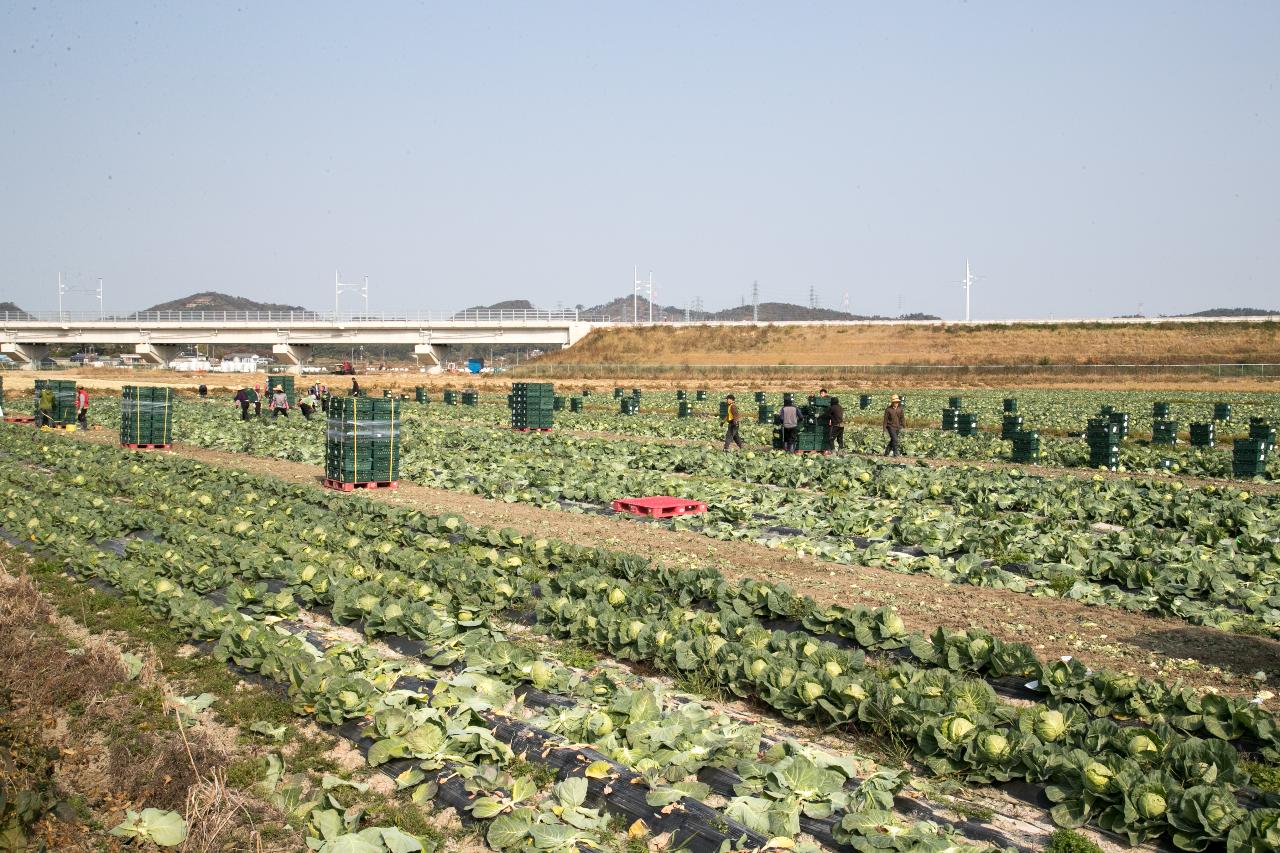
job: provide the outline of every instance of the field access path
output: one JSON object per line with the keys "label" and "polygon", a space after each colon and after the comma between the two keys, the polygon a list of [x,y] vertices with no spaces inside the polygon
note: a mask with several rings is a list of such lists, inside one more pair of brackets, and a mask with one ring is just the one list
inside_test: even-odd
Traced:
{"label": "field access path", "polygon": [[[523,533],[643,554],[679,566],[713,566],[732,579],[754,578],[784,583],[820,602],[894,606],[911,629],[930,631],[939,626],[951,628],[981,627],[1006,640],[1032,643],[1042,658],[1071,654],[1089,664],[1216,689],[1224,693],[1251,694],[1258,688],[1249,676],[1258,671],[1280,672],[1280,642],[1109,608],[982,587],[957,586],[922,575],[905,575],[882,569],[832,564],[748,541],[720,542],[695,533],[613,516],[568,513],[401,482],[398,489],[363,492],[370,499],[412,507],[431,514],[457,513],[473,524],[515,528]],[[174,452],[210,465],[234,468],[320,488],[320,472],[311,465],[175,444]],[[96,430],[73,435],[99,444],[115,444],[113,431]]]}

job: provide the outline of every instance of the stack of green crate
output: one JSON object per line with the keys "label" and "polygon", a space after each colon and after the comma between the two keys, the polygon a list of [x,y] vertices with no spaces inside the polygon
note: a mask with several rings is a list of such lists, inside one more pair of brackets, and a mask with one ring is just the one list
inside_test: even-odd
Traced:
{"label": "stack of green crate", "polygon": [[624,395],[624,389],[620,387],[615,387],[613,390],[613,395],[615,399],[621,399]]}
{"label": "stack of green crate", "polygon": [[1104,417],[1108,417],[1115,411],[1115,407],[1112,405],[1102,405],[1100,408],[1100,414]]}
{"label": "stack of green crate", "polygon": [[1173,445],[1177,444],[1178,425],[1176,421],[1167,418],[1153,420],[1152,440],[1152,444]]}
{"label": "stack of green crate", "polygon": [[400,402],[394,399],[361,397],[357,398],[334,398],[331,402],[327,420],[325,466],[326,478],[345,483],[396,482],[399,478],[399,436]]}
{"label": "stack of green crate", "polygon": [[592,396],[592,391],[588,388],[584,388],[581,393],[581,397],[585,399],[586,398]]}
{"label": "stack of green crate", "polygon": [[1191,423],[1189,426],[1190,440],[1190,444],[1195,447],[1207,447],[1211,448],[1215,446],[1214,423],[1212,421],[1205,423]]}
{"label": "stack of green crate", "polygon": [[122,390],[120,436],[120,444],[125,445],[170,445],[172,441],[172,406],[174,394],[171,388],[124,386]]}
{"label": "stack of green crate", "polygon": [[472,390],[470,391],[463,391],[461,395],[461,404],[464,406],[478,406],[478,392]]}
{"label": "stack of green crate", "polygon": [[443,393],[443,403],[449,406],[453,406],[457,405],[457,392],[450,390],[445,390]]}
{"label": "stack of green crate", "polygon": [[1153,402],[1152,413],[1153,420],[1164,420],[1169,418],[1170,412],[1170,404],[1167,402]]}
{"label": "stack of green crate", "polygon": [[957,414],[956,419],[956,428],[959,435],[968,437],[975,435],[979,432],[978,425],[978,418],[976,413],[968,413],[962,412]]}
{"label": "stack of green crate", "polygon": [[422,404],[429,402],[429,398],[424,386],[418,385],[420,386],[415,386],[415,402]]}
{"label": "stack of green crate", "polygon": [[271,395],[277,387],[282,388],[291,406],[296,405],[295,384],[295,380],[293,376],[289,375],[271,375],[269,379],[266,391],[265,390],[264,408],[269,408]]}
{"label": "stack of green crate", "polygon": [[75,399],[76,395],[76,383],[71,380],[54,380],[36,379],[34,390],[34,414],[39,424],[39,401],[42,391],[48,387],[52,392],[54,400],[54,405],[50,415],[55,426],[65,426],[74,423],[76,419]]}
{"label": "stack of green crate", "polygon": [[1223,402],[1214,403],[1213,410],[1213,421],[1226,421],[1231,419],[1231,404]]}
{"label": "stack of green crate", "polygon": [[676,392],[676,401],[683,401],[687,399],[687,392],[683,389],[678,389]]}
{"label": "stack of green crate", "polygon": [[1088,420],[1086,436],[1090,451],[1090,466],[1114,469],[1119,465],[1119,447],[1120,439],[1119,426],[1107,416]]}
{"label": "stack of green crate", "polygon": [[946,408],[942,409],[941,428],[944,431],[956,431],[958,426],[957,421],[959,413],[958,408]]}
{"label": "stack of green crate", "polygon": [[634,415],[639,413],[640,405],[640,398],[632,396],[623,396],[619,398],[620,406],[620,413],[624,415]]}
{"label": "stack of green crate", "polygon": [[1001,438],[1005,440],[1012,440],[1015,433],[1022,431],[1024,421],[1024,417],[1014,414],[1004,414],[1002,418],[1001,434]]}
{"label": "stack of green crate", "polygon": [[766,400],[766,393],[762,391],[754,391],[753,396],[755,402],[760,403],[764,403]]}
{"label": "stack of green crate", "polygon": [[1012,460],[1017,463],[1035,463],[1039,461],[1040,447],[1040,439],[1037,431],[1018,430],[1012,434],[1011,439],[1013,445],[1012,452]]}
{"label": "stack of green crate", "polygon": [[3,409],[4,399],[4,387],[3,376],[0,376],[0,409]]}
{"label": "stack of green crate", "polygon": [[632,388],[632,396],[637,399],[638,399],[642,396],[642,392],[640,388]]}
{"label": "stack of green crate", "polygon": [[1274,448],[1276,444],[1277,432],[1276,428],[1271,426],[1265,418],[1255,417],[1250,419],[1250,423],[1248,437],[1251,439],[1259,439],[1267,443],[1268,452]]}
{"label": "stack of green crate", "polygon": [[687,418],[691,416],[692,412],[692,405],[686,400],[682,399],[678,401],[677,417],[682,418]]}
{"label": "stack of green crate", "polygon": [[508,399],[511,413],[511,425],[513,429],[530,430],[535,429],[542,430],[551,429],[553,425],[555,402],[554,386],[550,383],[514,383]]}
{"label": "stack of green crate", "polygon": [[384,389],[382,392],[382,397],[388,399],[392,397],[392,393],[390,389]]}
{"label": "stack of green crate", "polygon": [[1232,463],[1233,477],[1253,477],[1265,474],[1268,453],[1268,445],[1265,439],[1251,438],[1234,440]]}
{"label": "stack of green crate", "polygon": [[948,398],[948,407],[954,409],[958,410],[962,408],[962,398],[958,396],[952,396]]}
{"label": "stack of green crate", "polygon": [[1003,413],[1010,415],[1017,414],[1018,406],[1016,398],[1003,398]]}
{"label": "stack of green crate", "polygon": [[565,408],[566,398],[561,395],[555,395],[553,398],[553,411],[561,411]]}
{"label": "stack of green crate", "polygon": [[870,407],[872,400],[871,395],[864,394],[859,396],[859,408],[864,410]]}
{"label": "stack of green crate", "polygon": [[796,449],[800,451],[826,451],[830,449],[829,410],[830,398],[819,398],[811,397],[809,404],[800,408],[800,422],[797,434]]}
{"label": "stack of green crate", "polygon": [[765,424],[770,423],[773,416],[773,412],[770,406],[766,403],[761,402],[758,406],[758,423]]}
{"label": "stack of green crate", "polygon": [[698,389],[695,393],[695,400],[700,402],[702,401],[706,401],[707,397],[707,391],[704,389]]}
{"label": "stack of green crate", "polygon": [[570,411],[576,413],[582,412],[583,408],[583,397],[571,397],[569,401]]}
{"label": "stack of green crate", "polygon": [[729,403],[722,400],[719,404],[719,418],[722,422],[727,417],[728,413]]}
{"label": "stack of green crate", "polygon": [[1129,430],[1129,413],[1113,411],[1109,414],[1109,418],[1112,424],[1117,426],[1119,430],[1119,436],[1122,440],[1128,436]]}

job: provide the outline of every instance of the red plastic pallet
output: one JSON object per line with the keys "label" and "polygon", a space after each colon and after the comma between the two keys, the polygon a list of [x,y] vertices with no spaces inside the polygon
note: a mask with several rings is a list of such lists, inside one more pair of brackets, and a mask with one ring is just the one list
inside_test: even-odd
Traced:
{"label": "red plastic pallet", "polygon": [[667,496],[655,496],[643,498],[625,498],[612,501],[612,507],[615,512],[624,512],[642,516],[657,518],[667,518],[684,515],[707,512],[707,505],[703,502]]}
{"label": "red plastic pallet", "polygon": [[7,423],[20,423],[18,424],[34,423],[35,419],[34,417],[13,416],[6,416],[3,420]]}
{"label": "red plastic pallet", "polygon": [[552,428],[526,428],[512,427],[513,431],[522,432],[530,432],[534,431],[541,432],[548,432],[552,431]]}
{"label": "red plastic pallet", "polygon": [[171,444],[156,444],[134,443],[122,443],[120,447],[136,450],[167,450],[171,449]]}
{"label": "red plastic pallet", "polygon": [[346,482],[330,478],[323,478],[323,486],[326,488],[347,492],[357,489],[393,489],[398,487],[398,481],[377,481],[355,482]]}

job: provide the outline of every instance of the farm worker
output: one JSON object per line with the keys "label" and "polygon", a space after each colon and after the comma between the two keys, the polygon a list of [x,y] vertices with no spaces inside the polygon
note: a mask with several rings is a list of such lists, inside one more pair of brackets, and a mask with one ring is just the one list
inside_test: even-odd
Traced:
{"label": "farm worker", "polygon": [[896,456],[901,455],[901,449],[899,445],[899,435],[905,426],[905,414],[901,404],[901,397],[895,394],[891,398],[890,404],[885,411],[883,421],[884,430],[888,433],[889,439],[883,454]]}
{"label": "farm worker", "polygon": [[361,390],[358,382],[353,375],[350,396],[355,397],[360,396]]}
{"label": "farm worker", "polygon": [[250,418],[248,413],[250,402],[249,390],[244,388],[239,389],[234,397],[234,401],[240,405],[242,421],[246,421]]}
{"label": "farm worker", "polygon": [[277,386],[273,391],[270,403],[273,413],[273,420],[277,418],[282,414],[287,417],[288,415],[289,402],[282,386]]}
{"label": "farm worker", "polygon": [[784,450],[788,452],[795,452],[797,448],[798,429],[800,420],[800,412],[793,400],[788,399],[779,411],[780,421],[783,433],[783,440]]}
{"label": "farm worker", "polygon": [[199,397],[203,399],[207,397],[208,392],[207,385],[202,382],[198,387],[198,393]]}
{"label": "farm worker", "polygon": [[300,401],[300,411],[305,419],[310,420],[312,414],[318,405],[318,401],[314,389],[309,394]]}
{"label": "farm worker", "polygon": [[77,421],[82,428],[87,428],[87,416],[89,404],[89,398],[86,389],[82,386],[77,388],[76,397],[76,401]]}
{"label": "farm worker", "polygon": [[822,398],[826,398],[829,396],[828,392],[826,388],[820,388],[818,397]]}
{"label": "farm worker", "polygon": [[724,450],[729,451],[731,442],[735,444],[742,449],[744,445],[739,433],[739,417],[734,395],[730,394],[725,397],[727,404],[725,417],[726,431],[724,442]]}
{"label": "farm worker", "polygon": [[39,416],[37,426],[41,427],[53,425],[54,396],[53,392],[50,388],[46,387],[40,392],[38,403]]}
{"label": "farm worker", "polygon": [[255,412],[255,416],[260,416],[261,412],[261,396],[258,389],[258,385],[254,387],[245,389],[249,402],[254,405]]}
{"label": "farm worker", "polygon": [[839,398],[832,397],[828,412],[828,419],[829,433],[833,450],[839,450],[843,448],[844,428],[843,422],[844,414]]}

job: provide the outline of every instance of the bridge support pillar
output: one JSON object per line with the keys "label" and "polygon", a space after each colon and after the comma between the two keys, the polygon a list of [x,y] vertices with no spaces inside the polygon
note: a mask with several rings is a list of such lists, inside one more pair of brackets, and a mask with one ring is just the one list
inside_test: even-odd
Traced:
{"label": "bridge support pillar", "polygon": [[150,342],[135,344],[135,353],[145,356],[153,363],[162,367],[168,367],[171,361],[177,357],[181,350],[181,346],[169,344],[154,344]]}
{"label": "bridge support pillar", "polygon": [[41,344],[10,342],[5,342],[0,345],[0,351],[21,363],[21,367],[25,369],[37,369],[40,361],[49,353],[50,345]]}
{"label": "bridge support pillar", "polygon": [[441,357],[446,347],[440,344],[416,344],[414,348],[414,356],[420,365],[424,364],[423,359],[425,355],[426,361],[425,365],[429,374],[437,374],[442,373],[444,369]]}
{"label": "bridge support pillar", "polygon": [[304,364],[310,360],[311,345],[300,344],[279,343],[272,346],[273,355],[283,358],[289,368],[289,372],[295,375],[302,375]]}

